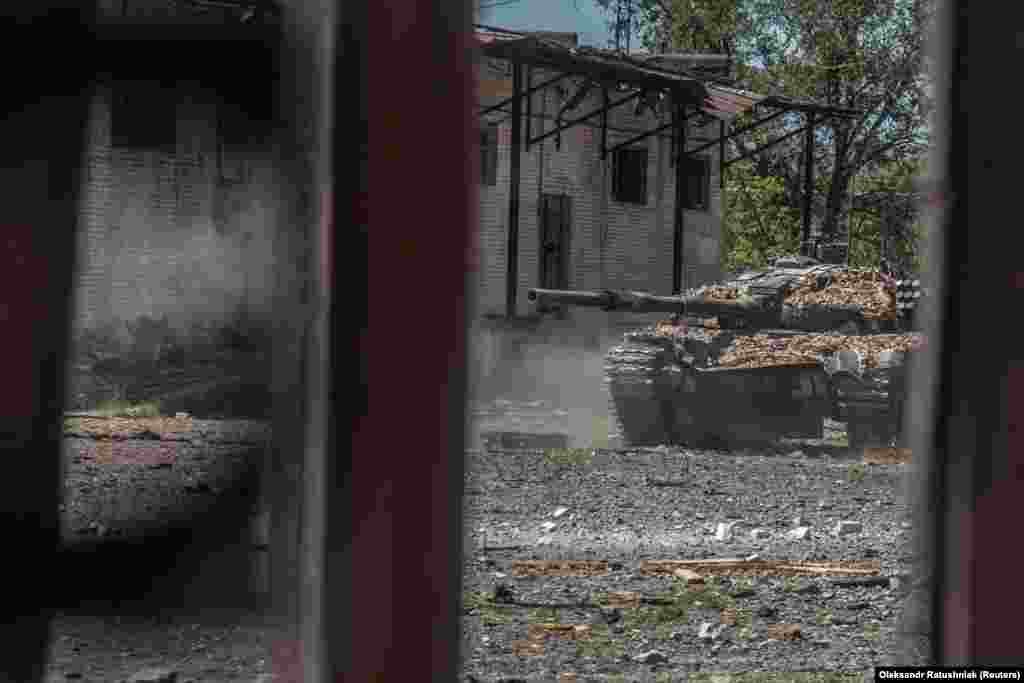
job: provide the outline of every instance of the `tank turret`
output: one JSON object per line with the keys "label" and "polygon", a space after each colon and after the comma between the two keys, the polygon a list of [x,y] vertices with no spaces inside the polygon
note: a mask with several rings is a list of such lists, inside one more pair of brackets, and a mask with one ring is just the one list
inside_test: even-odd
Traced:
{"label": "tank turret", "polygon": [[664,443],[715,446],[771,441],[787,437],[822,438],[825,417],[846,421],[850,446],[887,445],[901,438],[904,357],[922,343],[920,336],[910,333],[914,309],[921,299],[917,282],[899,282],[879,271],[855,270],[799,256],[777,259],[770,268],[752,271],[672,297],[632,291],[584,291],[529,289],[528,298],[542,306],[556,304],[641,313],[664,313],[673,316],[651,327],[629,331],[605,358],[605,376],[619,437],[624,445],[655,445]]}

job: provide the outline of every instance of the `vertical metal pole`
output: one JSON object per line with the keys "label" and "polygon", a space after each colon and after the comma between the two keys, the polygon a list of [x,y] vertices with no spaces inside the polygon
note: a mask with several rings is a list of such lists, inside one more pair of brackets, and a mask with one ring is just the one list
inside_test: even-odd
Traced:
{"label": "vertical metal pole", "polygon": [[727,129],[725,121],[720,121],[719,126],[720,139],[719,140],[719,161],[720,189],[724,190],[725,186],[724,177],[726,150],[726,142],[725,137],[727,133]]}
{"label": "vertical metal pole", "polygon": [[601,148],[601,159],[605,160],[607,153],[607,141],[608,119],[608,115],[609,97],[607,88],[602,88],[602,98],[603,108],[602,115]]}
{"label": "vertical metal pole", "polygon": [[[526,122],[525,149],[529,152],[532,136],[533,138],[533,118],[532,114],[533,94],[526,94],[526,113],[525,118]],[[525,89],[528,93],[532,85],[532,68],[529,66],[525,66]]]}
{"label": "vertical metal pole", "polygon": [[675,166],[675,184],[676,182],[673,245],[673,294],[680,294],[684,287],[684,279],[683,275],[684,265],[683,251],[684,247],[684,217],[683,202],[685,195],[685,166],[682,162],[686,148],[686,109],[684,105],[676,105],[676,132],[677,144]]}
{"label": "vertical metal pole", "polygon": [[521,161],[522,108],[522,64],[513,63],[513,94],[511,132],[508,227],[506,256],[507,264],[506,317],[510,319],[516,316],[517,310],[518,265]]}
{"label": "vertical metal pole", "polygon": [[677,157],[678,137],[678,107],[674,103],[671,112],[672,121],[673,125],[671,131],[670,166],[674,168],[676,164]]}
{"label": "vertical metal pole", "polygon": [[807,113],[807,128],[805,132],[804,149],[804,181],[802,227],[801,250],[804,255],[809,255],[809,246],[811,226],[811,212],[813,189],[814,134],[814,113]]}

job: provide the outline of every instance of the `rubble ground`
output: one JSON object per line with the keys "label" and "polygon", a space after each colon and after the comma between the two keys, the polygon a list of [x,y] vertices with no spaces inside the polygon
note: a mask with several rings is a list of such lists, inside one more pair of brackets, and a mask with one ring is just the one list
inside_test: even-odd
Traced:
{"label": "rubble ground", "polygon": [[[197,420],[186,417],[156,418],[106,418],[84,415],[65,419],[62,535],[66,544],[102,542],[109,546],[177,524],[192,523],[221,506],[226,495],[239,492],[239,481],[257,468],[270,432],[266,422]],[[174,608],[176,597],[170,596],[159,609],[125,609],[125,604],[100,599],[68,604],[53,621],[47,683],[74,681],[210,683],[234,680],[250,683],[271,680],[270,646],[282,631],[259,610],[248,606],[249,595],[241,595],[238,603],[220,607]],[[64,590],[70,596],[104,594],[112,585],[120,595],[125,584],[148,582],[147,573],[155,569],[157,581],[182,583],[181,604],[227,585],[246,587],[253,553],[243,526],[237,543],[215,548],[202,558],[202,568],[160,567],[127,547],[120,563],[90,564],[88,554],[69,563]],[[182,582],[175,570],[197,580]],[[159,576],[161,569],[171,573],[169,578]]]}
{"label": "rubble ground", "polygon": [[793,672],[832,672],[862,675],[881,663],[925,664],[924,590],[913,580],[912,521],[902,494],[906,460],[807,455],[803,452],[714,452],[663,448],[651,449],[476,450],[469,455],[466,484],[462,662],[467,680],[620,681],[677,680],[696,672],[788,672],[786,680],[801,680]]}

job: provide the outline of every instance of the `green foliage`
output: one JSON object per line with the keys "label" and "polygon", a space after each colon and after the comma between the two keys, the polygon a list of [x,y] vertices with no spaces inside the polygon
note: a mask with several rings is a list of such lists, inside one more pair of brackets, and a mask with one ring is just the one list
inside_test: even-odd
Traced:
{"label": "green foliage", "polygon": [[[900,209],[894,248],[898,259],[919,270],[923,230],[913,211],[912,178],[919,172],[927,147],[931,93],[923,46],[936,0],[595,0],[613,24],[623,3],[634,7],[633,20],[642,45],[651,50],[724,53],[733,57],[737,84],[755,91],[796,97],[863,112],[849,119],[830,119],[818,125],[815,141],[812,225],[826,234],[849,238],[851,266],[878,266],[887,206]],[[723,270],[763,266],[772,256],[797,251],[800,237],[803,184],[802,135],[796,135],[768,150],[729,167],[726,179],[723,236]],[[803,115],[786,115],[728,143],[732,157],[753,153],[759,145],[802,127],[806,122]],[[734,121],[738,127],[755,120],[751,114]]]}
{"label": "green foliage", "polygon": [[866,640],[873,641],[877,641],[881,636],[881,625],[877,622],[870,622],[864,625],[863,635]]}
{"label": "green foliage", "polygon": [[564,467],[583,466],[589,464],[593,458],[593,450],[584,448],[555,448],[553,449],[546,449],[543,456],[544,460],[551,466]]}
{"label": "green foliage", "polygon": [[781,178],[758,176],[752,172],[750,162],[741,162],[733,166],[739,168],[729,174],[726,182],[722,239],[723,269],[727,272],[765,266],[772,257],[798,251],[800,236],[800,210],[786,205],[784,184]]}
{"label": "green foliage", "polygon": [[591,627],[589,636],[576,641],[576,653],[578,657],[599,658],[609,659],[622,657],[625,652],[624,645],[616,641],[612,636],[607,625],[601,624],[596,624]]}
{"label": "green foliage", "polygon": [[482,623],[486,625],[502,625],[508,623],[509,619],[507,615],[494,605],[487,593],[480,591],[466,592],[463,597],[462,607],[465,612],[475,612],[479,617]]}

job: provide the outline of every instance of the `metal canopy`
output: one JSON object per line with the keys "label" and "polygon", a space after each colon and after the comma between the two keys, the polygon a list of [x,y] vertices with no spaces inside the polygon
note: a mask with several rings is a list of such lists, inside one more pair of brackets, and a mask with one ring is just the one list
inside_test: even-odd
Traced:
{"label": "metal canopy", "polygon": [[[813,128],[831,119],[857,117],[861,111],[775,95],[763,95],[737,88],[705,74],[661,68],[645,60],[614,51],[570,45],[552,38],[550,34],[513,32],[477,25],[476,46],[485,57],[511,62],[514,76],[512,97],[487,106],[478,106],[478,117],[497,111],[512,115],[512,145],[509,211],[509,246],[507,315],[514,318],[519,274],[516,256],[518,248],[520,150],[555,135],[557,148],[563,131],[601,116],[600,156],[603,161],[612,152],[672,129],[672,161],[679,175],[684,165],[676,163],[681,156],[691,156],[718,145],[720,176],[729,164],[753,156],[784,140],[805,132],[805,160],[813,155]],[[658,121],[647,130],[608,147],[608,110],[653,94],[670,97],[672,122]],[[558,111],[554,128],[535,136],[523,133],[523,98],[527,98],[526,119],[534,118],[529,96],[572,77],[584,79],[576,91]],[[807,124],[777,138],[736,160],[725,161],[725,141],[753,130],[789,112],[805,115]],[[686,150],[686,122],[696,116],[720,122],[718,134],[693,150]],[[678,291],[682,287],[682,212],[677,205],[674,247],[673,288]],[[601,105],[588,112],[565,120],[564,115],[585,100],[595,88],[601,91]],[[730,133],[727,124],[755,109],[768,110],[763,117]],[[530,87],[524,87],[523,69],[554,72],[554,76]],[[810,194],[803,199],[803,224],[805,239],[809,230]],[[812,191],[812,164],[805,163],[804,192]],[[629,93],[613,101],[608,95],[612,91]],[[676,177],[677,191],[684,179]]]}
{"label": "metal canopy", "polygon": [[774,95],[763,95],[725,85],[709,76],[658,67],[646,61],[617,52],[589,47],[570,47],[560,42],[538,35],[477,31],[476,38],[481,52],[489,58],[502,59],[564,74],[584,77],[608,87],[621,84],[638,89],[676,94],[716,119],[731,119],[757,106],[845,117],[859,116],[861,111],[821,104],[811,101]]}
{"label": "metal canopy", "polygon": [[[526,147],[553,135],[559,136],[567,129],[601,115],[601,159],[610,152],[663,132],[675,125],[661,123],[609,149],[607,142],[607,110],[652,93],[666,94],[677,104],[720,122],[719,135],[700,147],[683,152],[689,156],[716,145],[721,149],[727,140],[752,130],[786,113],[796,112],[815,117],[815,126],[830,119],[858,116],[860,111],[775,95],[762,95],[720,83],[707,76],[664,69],[618,52],[587,47],[572,47],[542,35],[529,34],[479,26],[476,35],[477,45],[486,57],[509,60],[512,64],[557,72],[555,76],[527,89],[520,88],[511,97],[478,110],[479,117],[497,111],[511,113],[508,108],[519,99],[544,90],[568,78],[580,77],[586,80],[577,95],[583,95],[595,85],[604,90],[633,90],[628,96],[611,103],[605,95],[601,106],[586,114],[565,120],[560,116],[572,106],[564,106],[554,129],[536,137],[526,136]],[[770,110],[771,114],[729,134],[726,124],[755,108]],[[527,103],[527,118],[532,118],[532,108]],[[727,164],[723,157],[720,161],[723,169]]]}
{"label": "metal canopy", "polygon": [[534,36],[528,36],[505,39],[477,35],[483,52],[488,57],[529,64],[533,67],[586,77],[596,82],[609,86],[614,86],[620,83],[647,90],[674,91],[687,94],[694,99],[704,99],[706,95],[702,84],[698,79],[650,66],[640,66],[624,59],[612,52],[587,48],[571,48],[553,40]]}

